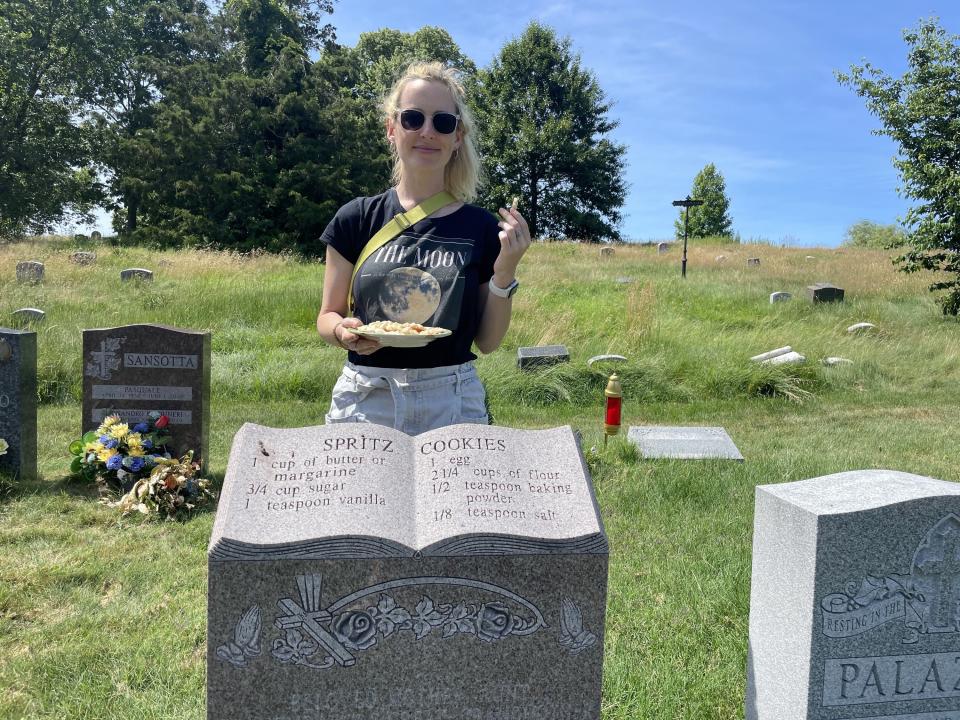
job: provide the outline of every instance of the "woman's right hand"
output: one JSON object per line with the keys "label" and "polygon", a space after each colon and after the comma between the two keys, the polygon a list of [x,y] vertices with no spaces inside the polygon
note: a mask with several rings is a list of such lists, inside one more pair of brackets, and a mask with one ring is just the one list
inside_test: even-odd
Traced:
{"label": "woman's right hand", "polygon": [[345,348],[360,355],[370,355],[383,347],[380,342],[369,338],[365,338],[350,331],[350,328],[356,328],[363,324],[358,317],[348,317],[338,322],[334,329],[334,336]]}

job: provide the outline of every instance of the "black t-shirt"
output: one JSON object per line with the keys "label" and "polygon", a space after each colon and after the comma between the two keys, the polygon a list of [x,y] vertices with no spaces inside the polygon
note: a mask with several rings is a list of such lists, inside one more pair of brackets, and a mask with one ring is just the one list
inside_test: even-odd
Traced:
{"label": "black t-shirt", "polygon": [[[450,329],[454,334],[433,341],[423,348],[384,348],[366,357],[349,352],[349,360],[355,364],[392,368],[421,368],[454,365],[475,359],[471,346],[476,335],[483,309],[479,307],[478,288],[492,277],[494,262],[500,251],[497,219],[485,209],[466,204],[452,214],[441,217],[429,217],[409,227],[376,251],[363,263],[353,283],[354,315],[366,323],[382,320],[413,322]],[[393,188],[379,196],[358,198],[341,207],[322,233],[321,240],[335,249],[351,263],[355,263],[368,240],[397,214],[405,212]]]}

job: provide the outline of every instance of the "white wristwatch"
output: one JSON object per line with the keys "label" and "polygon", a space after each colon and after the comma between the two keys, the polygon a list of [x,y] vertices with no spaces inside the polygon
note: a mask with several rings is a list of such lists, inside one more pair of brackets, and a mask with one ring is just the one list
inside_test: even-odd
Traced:
{"label": "white wristwatch", "polygon": [[515,279],[505,288],[501,288],[496,285],[491,277],[491,279],[488,284],[489,291],[496,296],[503,298],[509,298],[513,296],[519,287],[519,283],[517,279]]}

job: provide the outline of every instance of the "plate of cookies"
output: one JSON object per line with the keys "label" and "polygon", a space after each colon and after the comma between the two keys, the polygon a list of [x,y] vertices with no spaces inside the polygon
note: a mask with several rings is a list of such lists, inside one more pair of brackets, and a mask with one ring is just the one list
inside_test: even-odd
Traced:
{"label": "plate of cookies", "polygon": [[378,341],[383,347],[411,348],[423,347],[438,338],[447,337],[453,334],[451,330],[439,327],[425,326],[418,323],[402,323],[391,321],[377,321],[354,328],[346,328],[350,331],[362,337]]}

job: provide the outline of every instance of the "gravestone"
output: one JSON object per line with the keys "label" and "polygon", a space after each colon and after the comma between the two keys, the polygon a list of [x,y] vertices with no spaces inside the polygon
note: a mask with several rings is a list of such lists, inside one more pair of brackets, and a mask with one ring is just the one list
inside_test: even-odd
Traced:
{"label": "gravestone", "polygon": [[378,425],[337,425],[279,430],[246,423],[235,436],[208,550],[207,720],[322,718],[326,720],[478,720],[492,718],[571,720],[599,720],[608,558],[608,545],[582,454],[570,427],[525,431],[500,427],[456,425],[413,437]]}
{"label": "gravestone", "polygon": [[847,328],[847,332],[853,334],[862,333],[870,331],[876,329],[876,325],[868,322],[860,322],[852,325]]}
{"label": "gravestone", "polygon": [[746,705],[746,720],[952,720],[960,715],[960,484],[888,470],[863,470],[756,488]]}
{"label": "gravestone", "polygon": [[743,456],[724,429],[719,427],[631,426],[628,431],[628,441],[636,445],[643,458],[704,459],[726,459],[743,461]]}
{"label": "gravestone", "polygon": [[626,284],[631,284],[635,282],[634,278],[625,276],[623,277],[619,277],[615,278],[615,283],[623,285]]}
{"label": "gravestone", "polygon": [[760,258],[748,258],[747,263],[748,267],[758,267],[761,263]]}
{"label": "gravestone", "polygon": [[90,236],[91,241],[95,242],[99,242],[102,241],[102,234],[98,231],[93,231]]}
{"label": "gravestone", "polygon": [[519,369],[526,370],[553,365],[569,361],[570,357],[568,349],[563,345],[548,345],[545,346],[519,347],[517,353],[517,363]]}
{"label": "gravestone", "polygon": [[801,364],[806,362],[806,356],[794,351],[789,351],[772,357],[766,358],[760,361],[761,364],[777,365],[788,364]]}
{"label": "gravestone", "polygon": [[41,323],[45,318],[45,312],[37,308],[21,308],[10,313],[19,326],[25,326],[34,323]]}
{"label": "gravestone", "polygon": [[210,333],[185,330],[157,325],[142,324],[103,329],[83,330],[83,380],[82,431],[95,430],[107,415],[118,415],[129,425],[143,422],[150,411],[156,410],[170,418],[169,430],[172,436],[171,451],[179,455],[191,449],[195,450],[195,460],[203,460],[207,457],[210,407]]}
{"label": "gravestone", "polygon": [[844,290],[829,283],[821,282],[807,287],[807,293],[813,303],[830,302],[842,302],[844,298]]}
{"label": "gravestone", "polygon": [[96,263],[96,253],[88,251],[75,251],[70,256],[70,261],[79,265],[88,265]]}
{"label": "gravestone", "polygon": [[25,283],[41,283],[44,278],[45,267],[43,263],[35,261],[22,261],[17,263],[16,268],[16,278],[18,282]]}
{"label": "gravestone", "polygon": [[792,352],[792,346],[784,346],[751,357],[750,360],[754,362],[762,362],[766,360]]}
{"label": "gravestone", "polygon": [[825,357],[822,361],[823,365],[830,367],[836,366],[847,365],[852,365],[853,361],[847,358],[836,356]]}
{"label": "gravestone", "polygon": [[600,249],[600,254],[601,258],[610,258],[614,256],[614,248],[610,247],[605,247]]}
{"label": "gravestone", "polygon": [[0,437],[7,443],[7,449],[0,457],[0,474],[26,480],[36,479],[37,473],[37,333],[0,327]]}
{"label": "gravestone", "polygon": [[120,272],[121,281],[125,282],[130,280],[153,281],[153,273],[151,270],[140,268],[128,268]]}
{"label": "gravestone", "polygon": [[774,304],[780,302],[788,301],[792,299],[792,294],[788,292],[779,291],[781,292],[774,292],[770,294],[769,299],[770,304]]}
{"label": "gravestone", "polygon": [[727,257],[724,255],[719,255],[715,257],[715,262],[720,263],[722,263],[726,261]]}
{"label": "gravestone", "polygon": [[670,248],[670,244],[666,242],[662,242],[657,245],[658,250],[658,254],[664,254],[668,252]]}

